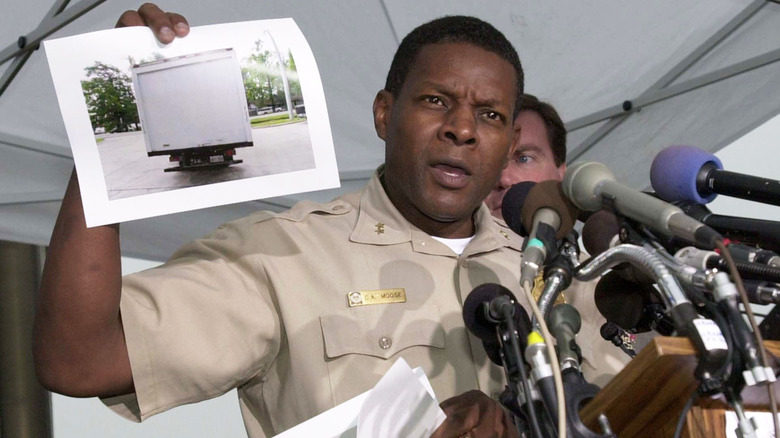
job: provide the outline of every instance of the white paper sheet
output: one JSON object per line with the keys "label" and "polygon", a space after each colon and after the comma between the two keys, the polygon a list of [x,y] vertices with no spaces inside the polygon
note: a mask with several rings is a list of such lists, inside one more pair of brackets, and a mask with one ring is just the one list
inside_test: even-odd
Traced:
{"label": "white paper sheet", "polygon": [[279,438],[295,438],[312,437],[335,438],[386,438],[427,437],[447,418],[441,409],[425,373],[419,368],[413,369],[400,357],[374,388],[298,425],[276,436]]}

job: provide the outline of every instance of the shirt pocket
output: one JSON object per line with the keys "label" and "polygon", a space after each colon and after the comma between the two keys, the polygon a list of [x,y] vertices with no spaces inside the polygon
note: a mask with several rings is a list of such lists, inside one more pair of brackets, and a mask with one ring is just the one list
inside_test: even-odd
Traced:
{"label": "shirt pocket", "polygon": [[445,348],[445,339],[438,306],[430,305],[411,310],[400,304],[386,304],[365,306],[347,309],[336,313],[320,316],[326,356],[331,359],[350,354],[364,355],[387,359],[408,348],[418,346],[425,346],[441,349]]}

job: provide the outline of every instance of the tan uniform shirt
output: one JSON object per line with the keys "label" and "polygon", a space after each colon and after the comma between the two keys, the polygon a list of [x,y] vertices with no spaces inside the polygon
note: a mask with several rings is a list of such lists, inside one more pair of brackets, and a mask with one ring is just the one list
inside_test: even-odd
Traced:
{"label": "tan uniform shirt", "polygon": [[[522,239],[494,222],[484,204],[475,215],[476,235],[460,256],[406,221],[388,199],[376,175],[362,192],[349,194],[324,205],[305,201],[282,213],[260,212],[219,227],[212,235],[185,245],[164,266],[124,277],[121,312],[137,394],[104,400],[112,409],[130,418],[143,419],[178,405],[211,398],[237,387],[243,416],[250,437],[272,436],[371,388],[400,356],[412,366],[423,367],[440,401],[476,388],[492,396],[503,390],[503,370],[488,360],[479,340],[468,334],[462,318],[462,302],[475,286],[492,281],[509,287],[528,310],[518,284]],[[349,292],[404,288],[406,302],[348,307]],[[598,337],[581,342],[586,359],[605,364],[603,358],[624,354]],[[617,367],[598,371],[612,376],[623,365],[616,360]],[[592,304],[582,316],[590,325],[592,318]],[[592,303],[592,290],[580,291],[575,285],[573,295],[589,294]]]}

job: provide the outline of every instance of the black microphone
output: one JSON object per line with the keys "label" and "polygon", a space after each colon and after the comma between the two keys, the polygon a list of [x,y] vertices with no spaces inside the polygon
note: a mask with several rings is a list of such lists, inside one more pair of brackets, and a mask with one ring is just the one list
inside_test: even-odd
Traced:
{"label": "black microphone", "polygon": [[622,278],[616,271],[611,271],[603,276],[597,283],[594,296],[596,307],[606,320],[631,333],[644,333],[652,330],[667,336],[672,334],[674,330],[674,325],[670,317],[666,314],[666,310],[657,290],[652,285],[635,283]]}
{"label": "black microphone", "polygon": [[506,193],[502,201],[502,216],[509,227],[520,236],[524,237],[528,237],[528,232],[522,224],[522,217],[521,210],[530,191],[537,183],[533,181],[524,181],[513,185]]}
{"label": "black microphone", "polygon": [[754,280],[745,280],[744,284],[749,302],[762,305],[773,304],[780,304],[780,286],[776,283],[766,281]]}
{"label": "black microphone", "polygon": [[761,246],[762,248],[780,253],[780,222],[731,216],[726,216],[714,214],[705,206],[699,203],[691,201],[679,201],[674,204],[679,206],[686,214],[714,229],[730,239]]}
{"label": "black microphone", "polygon": [[[592,256],[596,256],[615,246],[625,243],[621,237],[622,233],[627,239],[633,233],[629,233],[627,224],[622,224],[617,217],[612,212],[605,210],[599,210],[587,219],[582,229],[582,236],[583,244],[587,252]],[[629,263],[622,263],[612,268],[612,271],[616,273],[626,280],[636,283],[645,284],[652,284],[656,282],[652,277],[635,268]],[[641,242],[629,242],[638,244]]]}
{"label": "black microphone", "polygon": [[780,206],[780,181],[757,177],[723,170],[723,165],[717,157],[704,150],[690,146],[678,146],[669,146],[657,154],[651,166],[651,184],[660,197],[670,202],[677,201],[693,201],[699,203],[709,203],[718,194],[774,205]]}
{"label": "black microphone", "polygon": [[780,268],[780,256],[774,252],[739,243],[730,243],[727,246],[730,253],[735,260],[745,262],[762,264],[773,267]]}
{"label": "black microphone", "polygon": [[515,325],[518,329],[522,348],[524,349],[527,336],[531,329],[531,322],[526,312],[518,302],[510,290],[503,286],[493,283],[487,283],[476,287],[469,294],[463,304],[463,319],[468,330],[482,341],[489,359],[498,365],[503,365],[500,353],[501,346],[497,334],[498,321],[501,306],[512,305],[512,317]]}
{"label": "black microphone", "polygon": [[603,163],[587,162],[573,165],[567,169],[563,182],[563,190],[576,206],[584,210],[596,211],[604,207],[614,210],[621,215],[637,221],[669,236],[676,236],[691,241],[708,248],[715,248],[715,240],[722,240],[722,236],[710,228],[685,214],[680,208],[617,182],[613,174]]}
{"label": "black microphone", "polygon": [[620,348],[621,350],[632,358],[636,356],[636,352],[634,349],[633,342],[624,342],[624,336],[631,336],[628,332],[617,325],[617,324],[607,321],[600,328],[600,334],[603,339],[610,342],[615,346]]}

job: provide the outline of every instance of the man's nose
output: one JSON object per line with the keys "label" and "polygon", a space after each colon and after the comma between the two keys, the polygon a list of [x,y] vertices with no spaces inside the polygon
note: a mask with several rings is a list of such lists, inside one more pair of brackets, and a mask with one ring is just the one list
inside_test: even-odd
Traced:
{"label": "man's nose", "polygon": [[447,120],[443,128],[443,136],[457,145],[462,145],[473,146],[477,144],[476,129],[476,122],[474,113],[468,108],[464,107],[456,107],[448,112]]}

